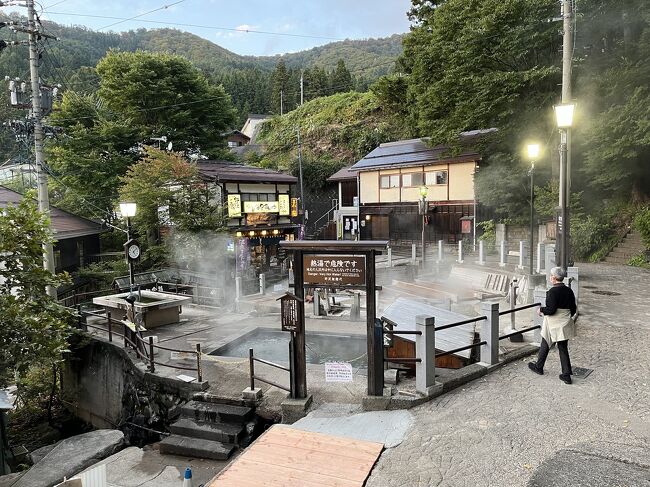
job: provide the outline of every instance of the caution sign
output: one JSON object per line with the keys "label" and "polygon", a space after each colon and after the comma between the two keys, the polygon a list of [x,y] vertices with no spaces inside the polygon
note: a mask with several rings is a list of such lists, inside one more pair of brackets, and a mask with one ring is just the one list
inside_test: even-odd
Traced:
{"label": "caution sign", "polygon": [[365,257],[353,256],[331,255],[303,255],[303,276],[304,284],[309,285],[322,285],[342,287],[345,286],[361,286],[365,285],[366,280]]}

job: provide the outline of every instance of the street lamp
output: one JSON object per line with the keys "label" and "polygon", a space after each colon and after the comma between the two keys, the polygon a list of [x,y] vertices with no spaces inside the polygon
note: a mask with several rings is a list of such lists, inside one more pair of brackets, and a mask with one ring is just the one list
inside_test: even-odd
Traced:
{"label": "street lamp", "polygon": [[556,260],[556,264],[566,270],[568,266],[569,244],[569,208],[568,185],[568,135],[573,123],[573,119],[575,104],[561,104],[554,106],[555,110],[557,126],[560,130],[561,139],[559,148],[560,158],[559,204],[560,208],[560,215],[557,227],[559,239],[559,254]]}
{"label": "street lamp", "polygon": [[529,171],[530,179],[530,223],[529,258],[529,274],[533,275],[533,260],[534,238],[534,176],[535,162],[538,158],[540,153],[540,144],[527,144],[527,150],[528,158],[531,162],[531,166]]}
{"label": "street lamp", "polygon": [[422,255],[422,260],[423,266],[425,261],[425,237],[426,215],[426,199],[428,192],[428,186],[424,185],[420,187],[420,194],[421,198],[419,202],[419,212],[422,217],[422,233],[421,237]]}
{"label": "street lamp", "polygon": [[136,215],[137,207],[136,203],[132,202],[123,202],[119,203],[121,216],[127,218],[127,240],[126,244],[127,248],[127,260],[129,264],[129,280],[131,289],[134,285],[134,261],[140,256],[140,249],[137,242],[132,242],[131,235],[132,231],[131,224],[131,218]]}

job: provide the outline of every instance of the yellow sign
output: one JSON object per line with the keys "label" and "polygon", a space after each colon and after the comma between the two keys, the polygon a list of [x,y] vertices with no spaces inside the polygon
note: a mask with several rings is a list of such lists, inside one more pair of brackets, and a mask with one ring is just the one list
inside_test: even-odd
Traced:
{"label": "yellow sign", "polygon": [[298,198],[291,198],[291,217],[297,217],[298,215]]}
{"label": "yellow sign", "polygon": [[289,216],[290,214],[290,199],[288,194],[280,194],[278,204],[279,202],[279,215],[284,216]]}
{"label": "yellow sign", "polygon": [[279,210],[279,206],[277,201],[244,201],[244,213],[277,213]]}
{"label": "yellow sign", "polygon": [[228,217],[241,217],[241,196],[238,194],[228,195]]}

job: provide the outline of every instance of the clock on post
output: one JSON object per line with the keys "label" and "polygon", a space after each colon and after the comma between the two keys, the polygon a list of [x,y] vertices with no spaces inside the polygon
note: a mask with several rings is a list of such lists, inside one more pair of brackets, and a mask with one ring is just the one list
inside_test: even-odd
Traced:
{"label": "clock on post", "polygon": [[127,261],[132,262],[138,260],[141,254],[141,248],[139,243],[134,239],[129,239],[124,245]]}

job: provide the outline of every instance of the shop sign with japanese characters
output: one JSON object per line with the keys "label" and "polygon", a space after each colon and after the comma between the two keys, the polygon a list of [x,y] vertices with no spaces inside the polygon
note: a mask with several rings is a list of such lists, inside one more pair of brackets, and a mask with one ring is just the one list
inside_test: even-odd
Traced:
{"label": "shop sign with japanese characters", "polygon": [[357,256],[329,255],[303,255],[303,274],[304,284],[309,285],[346,286],[361,286],[365,285],[365,257]]}

